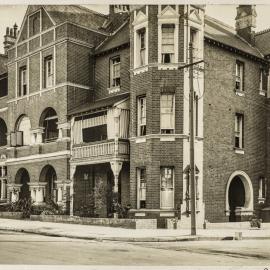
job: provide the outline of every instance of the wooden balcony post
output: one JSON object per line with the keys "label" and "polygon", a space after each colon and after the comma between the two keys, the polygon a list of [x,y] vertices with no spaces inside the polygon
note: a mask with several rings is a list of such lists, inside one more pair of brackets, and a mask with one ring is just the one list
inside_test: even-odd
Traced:
{"label": "wooden balcony post", "polygon": [[111,168],[113,172],[114,176],[113,196],[114,216],[116,219],[118,216],[116,212],[116,211],[118,204],[118,195],[119,197],[118,190],[118,183],[120,171],[121,171],[123,162],[114,160],[116,161],[110,161]]}
{"label": "wooden balcony post", "polygon": [[70,168],[70,181],[71,179],[70,186],[70,216],[73,216],[73,212],[74,200],[74,177],[76,169],[76,165],[71,165]]}

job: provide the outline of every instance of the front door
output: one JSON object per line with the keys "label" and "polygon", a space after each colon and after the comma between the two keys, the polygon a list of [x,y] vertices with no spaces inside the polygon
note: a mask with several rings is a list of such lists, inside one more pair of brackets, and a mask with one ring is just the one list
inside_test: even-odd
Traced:
{"label": "front door", "polygon": [[160,199],[161,199],[161,203],[160,205],[161,209],[173,209],[174,207],[174,172],[172,167],[162,167],[161,170],[161,191],[160,189],[161,194]]}

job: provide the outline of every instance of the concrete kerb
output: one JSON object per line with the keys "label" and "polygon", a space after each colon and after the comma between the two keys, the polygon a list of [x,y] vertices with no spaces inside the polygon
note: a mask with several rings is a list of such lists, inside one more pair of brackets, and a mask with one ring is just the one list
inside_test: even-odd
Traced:
{"label": "concrete kerb", "polygon": [[[88,236],[77,236],[69,234],[61,233],[47,232],[38,230],[30,229],[20,229],[8,227],[0,227],[0,231],[11,231],[24,233],[35,234],[54,237],[64,237],[74,239],[101,241],[137,242],[173,242],[196,241],[223,241],[230,240],[241,241],[241,240],[237,240],[232,236],[226,236],[228,237],[220,236],[203,236],[199,235],[195,236],[177,236],[145,237],[115,237],[90,235]],[[266,240],[270,240],[270,236],[263,236],[259,237],[253,236],[247,236],[242,238],[242,240]]]}

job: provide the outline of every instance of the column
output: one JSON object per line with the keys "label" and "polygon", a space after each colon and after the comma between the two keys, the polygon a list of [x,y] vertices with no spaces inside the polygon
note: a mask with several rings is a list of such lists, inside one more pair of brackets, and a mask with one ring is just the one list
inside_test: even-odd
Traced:
{"label": "column", "polygon": [[118,195],[119,197],[118,190],[118,183],[120,171],[121,171],[123,162],[119,161],[111,161],[110,163],[112,171],[113,171],[114,177],[113,195],[114,213],[114,217],[117,218],[116,207],[118,204]]}
{"label": "column", "polygon": [[41,144],[43,140],[42,135],[44,131],[44,128],[42,127],[38,127],[40,128],[32,129],[31,132],[31,144]]}
{"label": "column", "polygon": [[69,122],[65,122],[67,123],[58,123],[58,129],[59,131],[58,136],[58,140],[65,140],[69,141],[70,139],[69,133],[68,130],[70,130],[71,126]]}
{"label": "column", "polygon": [[11,197],[10,199],[12,203],[17,202],[19,199],[19,195],[22,184],[9,184],[7,185],[9,193],[11,193]]}
{"label": "column", "polygon": [[57,201],[56,200],[57,204],[62,204],[63,202],[63,191],[64,183],[61,181],[55,181],[57,192],[57,197],[56,195]]}
{"label": "column", "polygon": [[30,189],[31,195],[31,199],[33,200],[34,204],[42,204],[46,201],[44,201],[45,195],[45,188],[47,184],[46,182],[32,182],[28,183]]}
{"label": "column", "polygon": [[76,170],[76,165],[71,165],[70,168],[70,181],[71,179],[70,186],[70,216],[73,216],[74,211],[73,207],[74,209],[74,177]]}

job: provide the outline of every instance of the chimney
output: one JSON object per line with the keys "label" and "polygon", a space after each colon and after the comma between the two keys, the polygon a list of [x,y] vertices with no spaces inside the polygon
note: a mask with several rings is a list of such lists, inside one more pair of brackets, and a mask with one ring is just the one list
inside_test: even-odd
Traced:
{"label": "chimney", "polygon": [[17,37],[17,31],[18,27],[15,22],[13,28],[11,28],[7,27],[6,29],[6,33],[4,37],[4,43],[3,41],[4,46],[4,50],[5,54],[7,54],[7,50],[14,45]]}
{"label": "chimney", "polygon": [[253,46],[255,45],[255,33],[254,29],[256,28],[256,20],[257,14],[255,9],[255,5],[239,5],[237,8],[237,15],[235,19],[235,26],[237,34],[243,38]]}

